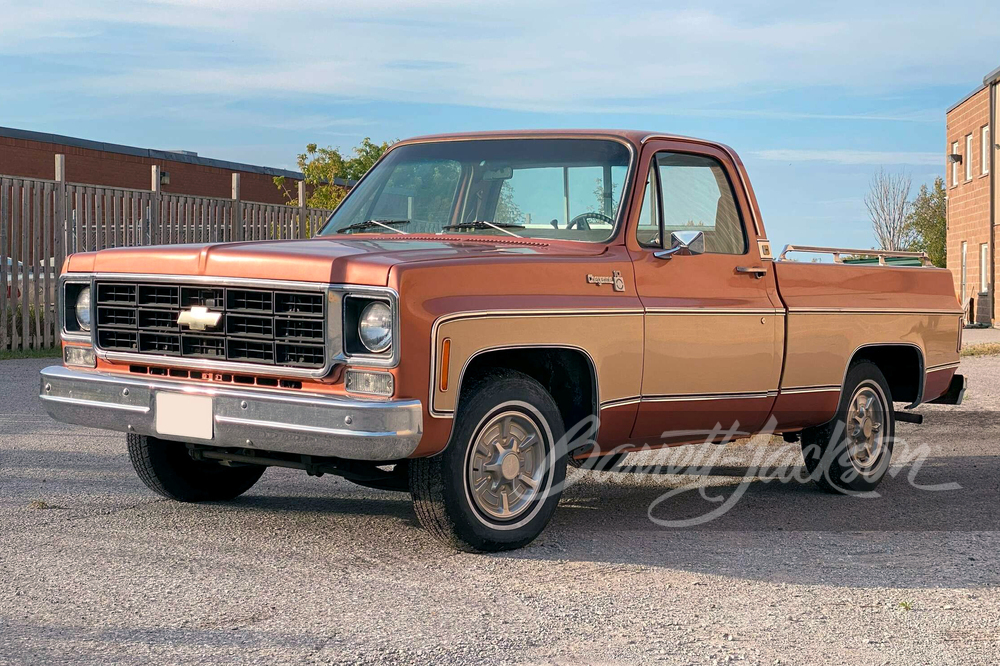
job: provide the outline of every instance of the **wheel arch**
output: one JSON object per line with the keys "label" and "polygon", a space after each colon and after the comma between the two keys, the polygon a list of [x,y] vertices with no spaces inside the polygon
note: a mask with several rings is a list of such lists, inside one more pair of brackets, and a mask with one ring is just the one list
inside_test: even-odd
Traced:
{"label": "wheel arch", "polygon": [[913,408],[922,403],[926,378],[926,366],[923,349],[915,343],[901,342],[891,343],[871,343],[863,345],[854,350],[845,368],[844,377],[841,383],[841,399],[847,374],[852,366],[860,361],[869,361],[876,365],[885,377],[894,401],[908,402],[907,408]]}
{"label": "wheel arch", "polygon": [[[476,351],[465,362],[459,374],[457,386],[458,397],[453,418],[460,409],[465,392],[477,377],[497,369],[506,369],[522,372],[539,382],[552,396],[558,406],[567,429],[589,415],[598,415],[600,402],[599,380],[596,363],[590,353],[582,347],[559,344],[531,344],[487,347]],[[455,429],[455,418],[452,423],[448,439],[449,446]]]}

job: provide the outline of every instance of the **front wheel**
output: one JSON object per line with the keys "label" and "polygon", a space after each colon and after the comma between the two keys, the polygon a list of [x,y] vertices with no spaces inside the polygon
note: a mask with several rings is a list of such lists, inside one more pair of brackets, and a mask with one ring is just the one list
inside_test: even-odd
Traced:
{"label": "front wheel", "polygon": [[536,538],[548,523],[557,505],[565,476],[564,428],[558,408],[551,396],[536,380],[519,372],[508,371],[489,375],[463,394],[451,443],[438,457],[410,460],[410,487],[416,515],[425,529],[438,539],[462,551],[500,551],[523,547]]}
{"label": "front wheel", "polygon": [[183,502],[220,501],[231,500],[247,491],[260,479],[267,467],[255,465],[229,467],[215,462],[195,460],[184,443],[162,440],[156,438],[128,433],[127,440],[129,456],[136,472],[145,485],[155,492],[167,498]]}
{"label": "front wheel", "polygon": [[818,486],[825,491],[840,494],[860,493],[874,490],[883,479],[888,470],[892,455],[895,421],[891,392],[883,374],[874,363],[863,361],[853,365],[847,372],[836,417],[822,426],[806,429],[802,434],[802,446],[805,465]]}

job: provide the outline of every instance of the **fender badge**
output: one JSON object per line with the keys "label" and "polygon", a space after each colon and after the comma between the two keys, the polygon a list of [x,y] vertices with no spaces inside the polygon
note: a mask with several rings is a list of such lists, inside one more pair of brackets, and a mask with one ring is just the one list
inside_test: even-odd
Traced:
{"label": "fender badge", "polygon": [[205,331],[210,328],[214,329],[219,323],[223,313],[215,312],[210,312],[206,307],[196,306],[181,312],[178,317],[178,323],[181,327],[187,325],[190,330],[201,331]]}
{"label": "fender badge", "polygon": [[612,276],[602,276],[590,274],[586,275],[588,283],[598,285],[609,284],[613,285],[613,290],[617,292],[623,292],[625,289],[625,283],[620,271],[613,271]]}

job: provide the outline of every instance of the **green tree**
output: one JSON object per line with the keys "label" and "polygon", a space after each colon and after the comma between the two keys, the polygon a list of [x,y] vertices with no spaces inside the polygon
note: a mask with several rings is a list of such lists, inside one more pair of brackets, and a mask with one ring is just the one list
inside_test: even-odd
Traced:
{"label": "green tree", "polygon": [[509,180],[502,182],[498,204],[495,211],[493,222],[500,224],[524,224],[525,218],[524,214],[516,203],[514,197],[514,192],[513,187]]}
{"label": "green tree", "polygon": [[911,245],[912,250],[926,252],[934,266],[946,267],[946,224],[947,202],[946,191],[942,177],[937,177],[931,189],[925,184],[921,186],[917,196],[911,206],[907,222],[915,234],[915,238]]}
{"label": "green tree", "polygon": [[[602,177],[595,179],[595,186],[593,192],[595,202],[588,206],[588,211],[604,214],[604,205],[605,201],[604,182]],[[612,202],[611,207],[614,212],[618,199],[618,194],[619,184],[613,181],[611,196]]]}
{"label": "green tree", "polygon": [[[297,164],[311,193],[307,200],[307,205],[312,207],[332,209],[337,207],[349,191],[343,187],[335,185],[335,179],[356,180],[361,178],[391,145],[389,142],[376,143],[366,136],[360,144],[352,149],[353,156],[345,158],[337,147],[320,148],[315,144],[307,144],[306,152],[297,156]],[[284,176],[273,177],[275,184],[284,195],[289,204],[297,205],[297,193],[290,188]]]}

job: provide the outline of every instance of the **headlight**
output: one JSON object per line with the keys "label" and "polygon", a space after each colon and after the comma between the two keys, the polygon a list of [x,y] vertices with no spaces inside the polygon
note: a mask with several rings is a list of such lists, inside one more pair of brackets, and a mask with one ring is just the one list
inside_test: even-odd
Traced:
{"label": "headlight", "polygon": [[380,353],[389,349],[392,343],[392,313],[389,305],[380,301],[376,301],[367,305],[364,309],[359,320],[358,331],[359,337],[365,348],[374,353]]}
{"label": "headlight", "polygon": [[77,297],[75,305],[75,314],[78,325],[82,331],[90,331],[91,327],[91,292],[90,287],[83,287]]}

